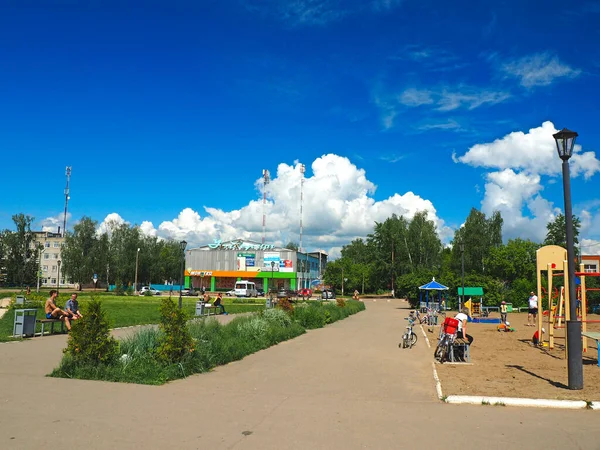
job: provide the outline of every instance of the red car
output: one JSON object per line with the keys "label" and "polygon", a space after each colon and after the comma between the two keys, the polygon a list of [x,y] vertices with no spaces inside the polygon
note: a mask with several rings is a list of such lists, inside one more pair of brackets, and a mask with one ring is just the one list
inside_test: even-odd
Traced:
{"label": "red car", "polygon": [[298,291],[298,295],[301,297],[306,298],[311,298],[312,296],[312,290],[307,288],[303,288]]}

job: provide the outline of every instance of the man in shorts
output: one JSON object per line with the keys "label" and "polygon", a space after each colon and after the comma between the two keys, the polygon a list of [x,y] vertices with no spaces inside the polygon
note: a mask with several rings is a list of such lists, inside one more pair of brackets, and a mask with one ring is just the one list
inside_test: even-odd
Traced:
{"label": "man in shorts", "polygon": [[62,310],[56,305],[55,300],[59,293],[55,290],[50,290],[50,298],[48,298],[45,304],[45,309],[46,319],[56,319],[63,320],[66,326],[69,331],[71,330],[71,326],[69,316],[66,312]]}
{"label": "man in shorts", "polygon": [[538,312],[538,298],[532,290],[528,302],[528,321],[527,326],[536,326],[536,320]]}

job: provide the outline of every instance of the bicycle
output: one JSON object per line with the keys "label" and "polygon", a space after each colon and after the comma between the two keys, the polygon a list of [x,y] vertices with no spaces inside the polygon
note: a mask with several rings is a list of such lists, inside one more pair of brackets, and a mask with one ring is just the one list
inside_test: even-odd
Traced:
{"label": "bicycle", "polygon": [[406,331],[402,337],[402,342],[398,344],[400,348],[412,348],[416,344],[417,340],[417,335],[413,331],[413,325],[415,321],[414,316],[410,316],[404,319],[408,320],[408,324],[406,328]]}
{"label": "bicycle", "polygon": [[456,339],[458,326],[458,320],[451,318],[446,318],[440,330],[439,342],[434,352],[434,357],[438,362],[442,363],[448,359],[450,352],[450,348]]}

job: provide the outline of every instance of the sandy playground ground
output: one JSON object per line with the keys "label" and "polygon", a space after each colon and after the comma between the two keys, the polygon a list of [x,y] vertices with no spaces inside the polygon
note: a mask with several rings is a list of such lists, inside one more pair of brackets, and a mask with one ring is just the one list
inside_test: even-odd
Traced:
{"label": "sandy playground ground", "polygon": [[[471,365],[462,365],[436,364],[444,395],[480,395],[527,398],[570,399],[593,401],[600,401],[600,368],[597,364],[597,350],[596,341],[588,339],[588,349],[583,355],[584,389],[580,391],[572,391],[567,388],[568,380],[566,367],[564,329],[555,329],[555,349],[533,347],[531,340],[536,328],[527,326],[527,313],[509,313],[508,320],[516,331],[511,333],[497,332],[497,324],[483,324],[469,323],[467,332],[475,338],[471,350]],[[432,345],[436,345],[439,326],[431,333],[427,333]],[[600,323],[592,324],[588,322],[588,331],[600,331]],[[544,317],[545,338],[547,340],[548,326],[546,317]],[[600,320],[599,315],[588,315],[588,320]],[[497,313],[490,317],[500,317]]]}

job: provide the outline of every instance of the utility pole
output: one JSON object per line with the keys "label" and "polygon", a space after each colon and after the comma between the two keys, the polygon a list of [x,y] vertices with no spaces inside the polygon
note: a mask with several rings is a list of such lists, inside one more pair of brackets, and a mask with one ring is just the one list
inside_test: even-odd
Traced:
{"label": "utility pole", "polygon": [[70,199],[69,194],[70,190],[69,189],[69,185],[72,167],[71,169],[71,166],[67,166],[66,169],[66,187],[64,191],[65,197],[65,204],[64,213],[63,224],[62,235],[60,236],[64,237],[66,232],[68,200]]}
{"label": "utility pole", "polygon": [[262,240],[262,244],[265,244],[266,226],[266,204],[267,190],[266,188],[270,181],[270,173],[268,169],[263,169],[263,218],[262,223],[263,231]]}
{"label": "utility pole", "polygon": [[460,245],[461,257],[461,276],[462,282],[461,280],[462,288],[460,302],[458,312],[462,312],[462,310],[464,303],[464,245],[461,241]]}

